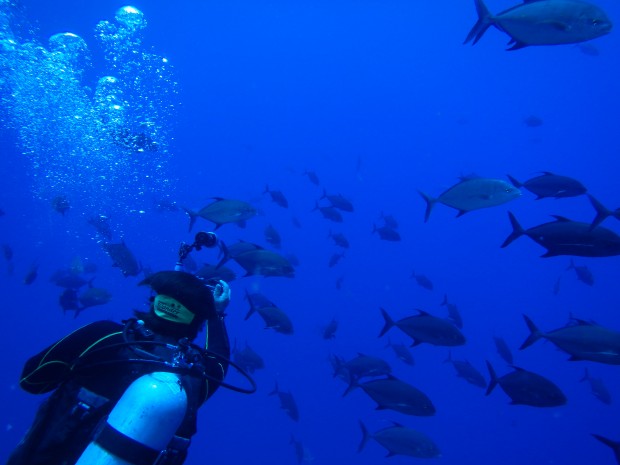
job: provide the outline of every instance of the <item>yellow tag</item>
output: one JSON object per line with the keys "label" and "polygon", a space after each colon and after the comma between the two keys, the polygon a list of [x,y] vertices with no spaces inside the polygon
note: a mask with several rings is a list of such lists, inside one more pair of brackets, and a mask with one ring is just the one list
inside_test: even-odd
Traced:
{"label": "yellow tag", "polygon": [[163,319],[174,322],[184,324],[190,324],[193,320],[195,316],[192,312],[174,298],[159,293],[155,298],[154,303],[154,311],[157,316]]}

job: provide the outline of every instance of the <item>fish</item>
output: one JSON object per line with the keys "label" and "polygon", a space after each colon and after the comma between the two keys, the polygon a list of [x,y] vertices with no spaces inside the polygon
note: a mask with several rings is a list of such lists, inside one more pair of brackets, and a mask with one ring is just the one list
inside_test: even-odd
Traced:
{"label": "fish", "polygon": [[390,374],[392,370],[391,366],[386,361],[380,358],[359,353],[357,356],[347,361],[340,357],[334,356],[330,358],[334,372],[334,377],[338,376],[349,384],[362,378],[367,377],[375,377]]}
{"label": "fish", "polygon": [[395,219],[393,215],[386,215],[382,212],[381,211],[380,219],[382,219],[384,223],[384,225],[393,229],[397,229],[399,224],[397,220]]}
{"label": "fish", "polygon": [[296,438],[291,434],[291,439],[289,443],[293,445],[294,447],[297,460],[298,463],[312,463],[314,459],[311,454],[309,450],[303,445],[301,441],[294,439]]}
{"label": "fish", "polygon": [[388,337],[388,344],[384,347],[391,347],[397,357],[406,364],[411,366],[415,365],[415,361],[411,353],[405,344],[401,343],[393,343]]}
{"label": "fish", "polygon": [[239,255],[247,251],[261,249],[262,247],[257,244],[245,241],[240,241],[233,244],[229,246],[226,245],[224,241],[220,240],[219,243],[220,248],[220,252],[222,257],[216,266],[218,268],[224,265],[228,260],[233,259]]}
{"label": "fish", "polygon": [[[544,121],[540,118],[534,115],[531,115],[523,119],[523,122],[526,126],[531,127],[538,127],[542,126],[543,122]],[[515,186],[518,187],[520,186]]]}
{"label": "fish", "polygon": [[330,238],[334,240],[335,245],[336,245],[343,248],[349,248],[350,244],[346,237],[341,233],[332,233],[330,229],[328,236],[328,238]]}
{"label": "fish", "polygon": [[290,391],[286,392],[280,391],[277,382],[276,383],[275,388],[268,395],[277,395],[280,401],[280,406],[289,416],[289,417],[295,421],[299,421],[299,411],[296,403]]}
{"label": "fish", "polygon": [[595,46],[589,43],[580,43],[575,45],[575,46],[579,51],[585,55],[593,57],[601,55],[599,49]]}
{"label": "fish", "polygon": [[303,174],[307,176],[311,183],[318,186],[320,183],[319,179],[317,175],[314,171],[305,170]]}
{"label": "fish", "polygon": [[344,276],[340,276],[336,279],[335,284],[335,288],[339,290],[343,288],[342,287],[344,280]]}
{"label": "fish", "polygon": [[70,204],[66,196],[60,195],[53,198],[51,202],[52,208],[63,216],[64,216],[66,212],[70,209]]}
{"label": "fish", "polygon": [[319,210],[321,214],[322,214],[324,218],[337,223],[343,222],[343,218],[339,210],[332,206],[323,207],[319,206],[318,202],[316,202],[315,208],[311,210],[314,211]]}
{"label": "fish", "polygon": [[[433,290],[434,287],[432,281],[426,276],[421,274],[417,274],[413,270],[410,277],[411,278],[415,279],[417,284],[421,287],[428,290]],[[447,295],[446,298],[447,300]]]}
{"label": "fish", "polygon": [[468,361],[464,361],[454,360],[451,355],[451,351],[450,350],[448,357],[443,363],[451,363],[457,372],[457,376],[462,378],[471,384],[478,387],[484,388],[488,387],[486,381],[480,372]]}
{"label": "fish", "polygon": [[225,266],[220,266],[218,267],[211,264],[205,263],[202,267],[197,270],[195,274],[199,277],[207,281],[212,279],[217,280],[223,280],[227,282],[235,281],[237,275],[229,268]]}
{"label": "fish", "polygon": [[612,405],[612,399],[611,395],[601,379],[591,377],[589,373],[588,368],[585,368],[584,375],[580,381],[583,382],[587,381],[590,385],[591,391],[595,398],[596,398],[606,405]]}
{"label": "fish", "polygon": [[507,176],[511,183],[517,188],[524,188],[536,195],[536,200],[547,198],[563,198],[580,196],[587,192],[587,188],[582,183],[575,179],[565,176],[555,174],[551,172],[545,171],[539,176],[530,179],[522,183],[510,175]]}
{"label": "fish", "polygon": [[400,241],[401,237],[398,231],[387,226],[383,226],[377,227],[374,223],[372,233],[377,233],[382,241],[383,240],[394,242]]}
{"label": "fish", "polygon": [[437,202],[458,210],[457,218],[468,212],[475,210],[497,206],[518,198],[521,194],[520,190],[509,183],[499,179],[468,176],[462,177],[459,182],[442,193],[439,197],[435,198],[429,196],[423,192],[418,191],[426,203],[425,222],[429,219],[432,209]]}
{"label": "fish", "polygon": [[567,268],[567,270],[574,269],[578,280],[579,280],[586,284],[586,285],[593,286],[594,282],[593,276],[590,270],[586,265],[582,265],[576,266],[571,258],[570,264]]}
{"label": "fish", "polygon": [[71,270],[64,268],[56,271],[50,278],[50,282],[54,283],[57,286],[62,287],[68,289],[79,289],[87,284],[92,281],[94,277],[88,280],[82,277],[80,273],[76,273]]}
{"label": "fish", "polygon": [[449,302],[446,294],[444,294],[444,298],[440,306],[446,306],[448,310],[448,317],[459,329],[463,329],[463,321],[460,313],[456,305]]}
{"label": "fish", "polygon": [[620,465],[620,441],[615,441],[607,438],[600,435],[594,434],[592,432],[592,436],[602,443],[611,448],[614,454],[617,463]]}
{"label": "fish", "polygon": [[3,244],[2,247],[4,259],[9,262],[12,261],[14,254],[13,250],[11,246],[7,244]]}
{"label": "fish", "polygon": [[331,204],[331,206],[339,210],[349,212],[354,212],[354,206],[350,201],[340,194],[334,195],[327,194],[325,188],[322,195],[319,200],[323,199],[327,199]]}
{"label": "fish", "polygon": [[500,247],[504,248],[523,235],[530,237],[534,241],[548,250],[541,257],[545,258],[562,255],[597,257],[613,256],[620,255],[620,237],[614,232],[601,226],[591,229],[590,224],[573,221],[562,216],[554,215],[555,221],[542,224],[525,230],[520,225],[512,212],[508,212],[509,217],[513,230]]}
{"label": "fish", "polygon": [[125,277],[132,276],[137,276],[142,270],[142,266],[140,265],[131,251],[126,245],[124,241],[117,243],[102,243],[102,247],[107,254],[109,255],[113,262],[112,266],[119,268]]}
{"label": "fish", "polygon": [[38,276],[39,263],[36,261],[31,264],[31,265],[28,271],[24,277],[23,282],[26,285],[30,285],[34,283]]}
{"label": "fish", "polygon": [[376,408],[378,410],[390,409],[404,414],[416,416],[432,416],[437,412],[431,400],[427,395],[415,387],[389,374],[386,378],[371,380],[361,383],[354,379],[343,395],[347,395],[351,391],[356,388],[360,388],[373,400],[378,404]]}
{"label": "fish", "polygon": [[373,433],[369,433],[363,422],[359,421],[362,432],[362,439],[358,448],[358,452],[361,452],[370,438],[374,439],[375,441],[388,450],[387,457],[398,455],[402,455],[421,458],[436,458],[441,456],[441,452],[437,446],[428,436],[423,433],[404,426],[394,421],[392,426],[387,427]]}
{"label": "fish", "polygon": [[345,254],[343,253],[334,253],[330,258],[328,265],[330,268],[335,266],[339,263],[341,259],[345,257]]}
{"label": "fish", "polygon": [[395,326],[413,339],[412,347],[423,343],[439,346],[457,346],[464,345],[466,341],[465,336],[450,321],[436,317],[422,310],[416,315],[403,318],[395,322],[389,315],[385,309],[381,308],[381,312],[383,316],[385,324],[379,335],[380,338],[390,329]]}
{"label": "fish", "polygon": [[264,320],[266,329],[272,329],[282,334],[289,335],[293,335],[294,331],[292,322],[286,313],[274,304],[270,302],[266,305],[261,305],[259,306],[255,304],[255,298],[251,297],[246,289],[246,297],[250,305],[250,309],[244,319],[246,320],[250,318],[254,313],[258,313],[262,318]]}
{"label": "fish", "polygon": [[272,245],[277,248],[281,248],[281,237],[277,230],[270,224],[264,229],[265,240]]}
{"label": "fish", "polygon": [[325,326],[322,331],[322,335],[323,339],[327,340],[334,339],[338,328],[338,322],[335,318],[331,318],[333,319],[326,325]]}
{"label": "fish", "polygon": [[604,205],[591,195],[588,194],[588,198],[590,201],[596,212],[596,215],[591,224],[589,229],[594,229],[600,224],[608,217],[612,216],[618,220],[620,220],[620,208],[614,209],[616,210],[611,210],[604,206]]}
{"label": "fish", "polygon": [[513,363],[513,357],[512,353],[504,339],[500,337],[493,337],[495,344],[497,350],[500,356],[507,364],[512,365]]}
{"label": "fish", "polygon": [[109,291],[103,288],[94,287],[90,287],[78,295],[78,299],[81,305],[80,309],[75,316],[82,310],[90,307],[102,305],[107,304],[111,300],[112,296]]}
{"label": "fish", "polygon": [[111,241],[113,236],[112,228],[110,222],[110,218],[104,215],[100,215],[98,216],[89,218],[87,223],[94,227],[98,234],[106,240]]}
{"label": "fish", "polygon": [[478,20],[465,39],[464,43],[476,44],[489,27],[493,26],[509,35],[511,47],[507,50],[516,50],[529,46],[571,44],[583,42],[608,34],[612,28],[612,24],[604,11],[598,6],[579,0],[529,0],[501,12],[496,15],[491,14],[482,0],[474,0],[478,16]]}
{"label": "fish", "polygon": [[263,193],[264,194],[269,194],[273,202],[280,206],[284,208],[288,208],[289,204],[288,205],[288,201],[282,192],[278,190],[270,190],[268,186],[267,184]]}
{"label": "fish", "polygon": [[233,223],[242,223],[256,216],[257,212],[255,208],[245,201],[233,199],[228,199],[220,197],[213,197],[213,202],[196,211],[183,207],[190,220],[189,227],[189,231],[191,231],[197,218],[202,218],[215,224],[215,231],[224,224]]}
{"label": "fish", "polygon": [[559,387],[545,377],[518,367],[513,367],[514,371],[498,378],[491,364],[487,361],[487,367],[491,378],[486,393],[487,397],[498,384],[511,399],[511,405],[527,405],[537,407],[554,407],[566,404],[566,397]]}
{"label": "fish", "polygon": [[540,331],[530,318],[524,314],[523,316],[530,333],[519,349],[523,350],[541,339],[546,339],[571,356],[569,360],[574,361],[587,360],[600,363],[614,365],[620,365],[620,332],[592,323],[578,319],[573,319],[572,324],[547,332]]}
{"label": "fish", "polygon": [[557,296],[559,294],[561,286],[561,277],[558,277],[553,287],[553,294]]}
{"label": "fish", "polygon": [[233,258],[247,273],[243,277],[258,275],[269,277],[284,277],[293,278],[295,275],[295,269],[287,258],[277,253],[261,248],[241,252]]}
{"label": "fish", "polygon": [[81,307],[76,289],[66,288],[63,292],[59,297],[59,304],[63,310],[63,314],[68,310],[72,310],[79,312]]}
{"label": "fish", "polygon": [[262,369],[265,367],[264,361],[260,355],[249,346],[246,341],[245,348],[239,349],[235,346],[232,351],[232,354],[234,362],[247,372],[254,373],[255,370]]}

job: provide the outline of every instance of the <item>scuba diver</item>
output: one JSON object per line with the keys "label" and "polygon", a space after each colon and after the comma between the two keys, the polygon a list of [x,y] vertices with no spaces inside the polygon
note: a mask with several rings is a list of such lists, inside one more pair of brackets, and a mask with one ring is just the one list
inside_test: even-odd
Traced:
{"label": "scuba diver", "polygon": [[[182,262],[191,250],[215,246],[216,234],[200,232],[192,245],[181,244],[179,260],[174,271],[162,271],[153,274],[138,284],[150,286],[152,293],[149,312],[134,310],[135,317],[122,322],[98,321],[76,330],[29,359],[25,364],[19,384],[27,392],[37,394],[53,392],[42,404],[31,427],[8,460],[7,465],[94,465],[98,464],[177,465],[184,463],[191,439],[197,430],[197,410],[220,386],[246,393],[254,392],[256,385],[245,372],[239,371],[252,385],[252,389],[243,389],[228,385],[223,380],[230,365],[240,370],[230,359],[230,345],[224,321],[224,311],[230,300],[230,289],[226,282],[217,280],[207,282],[182,270]],[[206,325],[206,349],[191,343]]]}

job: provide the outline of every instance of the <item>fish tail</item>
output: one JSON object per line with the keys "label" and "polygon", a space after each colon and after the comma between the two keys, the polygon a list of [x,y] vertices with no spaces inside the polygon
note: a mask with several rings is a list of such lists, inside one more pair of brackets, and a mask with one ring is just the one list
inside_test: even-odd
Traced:
{"label": "fish tail", "polygon": [[222,255],[222,257],[215,267],[215,269],[219,269],[226,262],[231,258],[229,251],[227,247],[224,242],[220,240],[219,242],[220,246],[220,250]]}
{"label": "fish tail", "polygon": [[592,434],[592,436],[613,450],[616,457],[620,457],[620,441],[614,441],[605,437],[596,434]]}
{"label": "fish tail", "polygon": [[361,420],[359,420],[360,427],[362,432],[362,439],[358,447],[358,453],[362,451],[368,440],[370,436],[368,431],[367,429]]}
{"label": "fish tail", "polygon": [[600,202],[595,198],[592,195],[588,194],[589,199],[596,212],[596,215],[590,226],[590,230],[594,229],[608,217],[613,215],[614,217],[618,218],[617,212],[613,212],[607,208]]}
{"label": "fish tail", "polygon": [[274,389],[268,394],[269,396],[276,395],[280,392],[279,389],[277,381],[276,381]]}
{"label": "fish tail", "polygon": [[198,217],[197,213],[196,213],[191,210],[187,208],[183,207],[183,208],[189,217],[190,222],[189,223],[189,227],[188,231],[192,232],[191,231],[195,223],[197,217]]}
{"label": "fish tail", "polygon": [[245,292],[245,296],[248,301],[250,305],[250,308],[244,319],[244,321],[249,319],[252,314],[255,313],[256,309],[256,308],[250,297],[248,292],[246,288]]}
{"label": "fish tail", "polygon": [[517,221],[515,216],[510,212],[508,212],[509,217],[513,230],[509,236],[506,239],[501,246],[502,249],[507,246],[515,240],[525,233],[525,231]]}
{"label": "fish tail", "polygon": [[493,18],[490,12],[482,0],[475,0],[475,5],[478,16],[478,19],[468,34],[463,44],[469,43],[471,40],[472,45],[476,44],[490,26],[493,25]]}
{"label": "fish tail", "polygon": [[513,186],[517,188],[521,188],[523,185],[523,184],[510,175],[506,174],[508,175],[506,175]]}
{"label": "fish tail", "polygon": [[485,361],[490,375],[490,381],[486,391],[487,396],[491,393],[498,383],[498,381],[496,373],[494,369],[489,361]]}
{"label": "fish tail", "polygon": [[533,322],[528,316],[524,314],[523,316],[529,330],[530,330],[530,334],[520,347],[519,350],[523,350],[533,344],[541,338],[543,334],[536,326]]}
{"label": "fish tail", "polygon": [[381,308],[380,309],[385,322],[384,326],[381,331],[378,337],[381,337],[395,325],[395,323],[389,315],[385,309]]}
{"label": "fish tail", "polygon": [[444,297],[442,303],[439,305],[443,306],[447,306],[449,302],[448,303],[448,299],[447,294],[444,294]]}
{"label": "fish tail", "polygon": [[346,390],[344,391],[342,396],[345,397],[345,396],[356,388],[359,387],[359,384],[356,378],[355,377],[351,377],[350,382]]}
{"label": "fish tail", "polygon": [[586,367],[584,372],[584,376],[580,379],[580,382],[589,381],[591,379],[589,373],[588,368]]}
{"label": "fish tail", "polygon": [[576,268],[574,262],[573,258],[572,260],[571,258],[569,266],[565,269],[568,270],[574,269]]}
{"label": "fish tail", "polygon": [[448,355],[448,357],[442,362],[444,363],[448,363],[452,362],[451,351],[450,349]]}
{"label": "fish tail", "polygon": [[268,185],[269,184],[266,184],[265,189],[263,192],[263,194],[267,193],[271,193],[270,192]]}
{"label": "fish tail", "polygon": [[429,196],[423,192],[422,191],[418,191],[419,193],[425,201],[426,202],[426,206],[425,217],[424,221],[427,222],[430,216],[433,207],[437,200]]}

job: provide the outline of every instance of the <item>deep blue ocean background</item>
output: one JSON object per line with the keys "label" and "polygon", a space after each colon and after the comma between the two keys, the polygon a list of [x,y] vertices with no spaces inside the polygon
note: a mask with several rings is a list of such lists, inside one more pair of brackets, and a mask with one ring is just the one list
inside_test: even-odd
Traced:
{"label": "deep blue ocean background", "polygon": [[[243,239],[271,248],[263,233],[269,223],[282,235],[282,253],[297,256],[296,278],[245,276],[236,264],[227,324],[232,343],[251,345],[265,360],[265,368],[254,373],[259,391],[249,396],[221,389],[203,408],[187,464],[297,464],[291,436],[302,442],[314,464],[405,464],[423,460],[400,456],[385,459],[386,450],[373,440],[359,454],[360,420],[373,432],[397,422],[428,434],[442,450],[442,457],[427,462],[445,464],[614,464],[613,452],[590,436],[592,432],[620,441],[620,373],[617,366],[567,360],[568,356],[545,341],[518,352],[528,332],[521,315],[526,312],[544,331],[564,326],[571,315],[620,330],[619,258],[574,258],[593,272],[594,286],[578,281],[567,257],[539,258],[545,250],[526,237],[500,249],[511,230],[507,212],[511,210],[525,228],[546,222],[555,214],[590,223],[595,214],[586,197],[536,200],[530,192],[507,204],[455,217],[455,210],[437,204],[426,224],[419,189],[435,197],[467,174],[504,179],[507,173],[523,181],[543,170],[574,177],[608,208],[620,207],[618,121],[620,69],[618,31],[588,43],[589,49],[568,45],[506,50],[507,35],[491,28],[475,47],[461,44],[477,18],[473,1],[190,1],[172,2],[156,0],[133,2],[148,21],[140,51],[166,58],[175,71],[162,86],[176,89],[153,103],[174,107],[159,120],[165,151],[124,154],[99,166],[100,172],[114,172],[115,180],[83,178],[72,168],[71,146],[50,137],[46,144],[25,140],[14,113],[24,114],[33,102],[22,101],[12,113],[3,106],[0,134],[0,210],[0,242],[13,248],[13,273],[5,260],[0,268],[2,377],[1,461],[5,459],[29,426],[42,399],[22,392],[17,385],[24,360],[70,331],[96,319],[120,320],[147,306],[148,289],[136,287],[142,276],[125,278],[104,252],[88,219],[103,214],[110,217],[116,241],[123,240],[144,266],[156,271],[173,267],[180,241],[191,242],[197,230],[212,230],[214,225],[200,218],[190,234],[186,213],[154,208],[164,200],[198,210],[216,196],[248,200],[261,213],[243,228],[224,224],[216,233],[227,244]],[[416,365],[406,365],[377,337],[383,325],[380,306],[396,318],[414,314],[416,307],[445,317],[444,294],[462,313],[467,344],[452,350],[453,359],[468,360],[488,379],[485,360],[491,361],[500,376],[510,371],[495,349],[493,336],[502,336],[514,351],[515,365],[544,375],[560,386],[569,400],[564,407],[546,408],[509,405],[509,399],[499,387],[491,395],[457,377],[447,359],[449,349],[424,344],[411,349]],[[113,21],[120,1],[22,0],[15,40],[37,42],[46,48],[50,35],[72,31],[87,42],[93,58],[80,83],[92,90],[98,79],[111,73],[93,33],[99,21]],[[438,411],[434,417],[415,417],[381,409],[359,389],[343,398],[344,382],[332,376],[330,353],[349,359],[360,353],[383,357],[396,375],[429,394]],[[94,285],[110,290],[112,302],[85,310],[76,318],[59,307],[60,288],[48,280],[56,270],[67,268],[76,257],[98,266]],[[296,334],[288,336],[265,329],[258,315],[243,321],[248,308],[244,290],[263,292],[292,318]],[[351,199],[356,210],[336,224],[312,210],[324,191]],[[398,219],[401,242],[387,242],[372,232],[384,212]],[[301,420],[292,422],[271,392],[276,382],[297,400]],[[592,376],[602,379],[614,399],[610,406],[598,401],[581,379],[587,366]],[[327,235],[342,232],[352,244],[338,264],[329,268],[330,256],[341,251]],[[617,24],[620,20],[620,4],[610,0],[595,0]],[[284,192],[290,207],[282,208],[263,193],[266,187]],[[53,210],[51,199],[64,194],[72,205],[64,216]],[[335,317],[340,324],[335,338],[324,341],[321,328]],[[414,270],[433,281],[433,291],[419,287],[411,276]],[[216,249],[192,254],[198,263],[217,261]],[[515,4],[506,0],[487,0],[488,9],[496,13]],[[23,280],[33,265],[39,266],[36,281],[26,286]],[[45,115],[34,110],[27,118],[34,130]],[[390,340],[409,344],[410,339],[393,328]],[[59,106],[75,94],[57,88]],[[603,226],[620,233],[620,223],[609,218]],[[534,128],[523,121],[532,114],[543,122]],[[309,182],[306,170],[318,174],[320,187]],[[244,383],[231,371],[231,383]]]}

